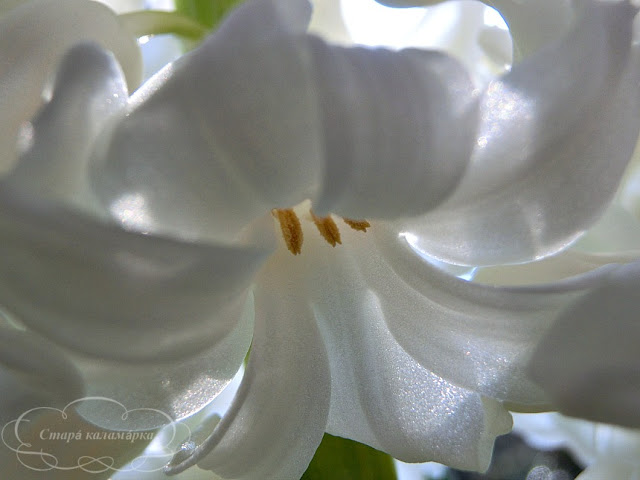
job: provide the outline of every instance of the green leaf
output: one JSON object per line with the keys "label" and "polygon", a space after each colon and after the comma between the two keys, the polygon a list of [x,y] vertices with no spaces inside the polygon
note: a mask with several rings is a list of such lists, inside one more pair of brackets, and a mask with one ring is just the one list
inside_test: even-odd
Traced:
{"label": "green leaf", "polygon": [[357,442],[334,436],[325,433],[322,442],[308,468],[301,480],[397,480],[393,458],[389,455]]}
{"label": "green leaf", "polygon": [[216,26],[219,22],[226,14],[230,10],[243,0],[175,0],[175,6],[177,11],[195,20],[201,24],[211,29]]}

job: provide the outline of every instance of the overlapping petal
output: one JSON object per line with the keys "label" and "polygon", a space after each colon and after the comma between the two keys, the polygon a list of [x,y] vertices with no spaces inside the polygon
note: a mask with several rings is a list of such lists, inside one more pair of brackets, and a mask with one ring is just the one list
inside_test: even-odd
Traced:
{"label": "overlapping petal", "polygon": [[[574,11],[571,5],[577,5],[578,1],[564,0],[481,0],[486,4],[498,10],[504,18],[508,25],[514,41],[514,57],[518,60],[531,54],[550,41],[556,40],[563,35],[574,18]],[[382,4],[399,7],[407,7],[433,5],[440,3],[445,0],[375,0]]]}
{"label": "overlapping petal", "polygon": [[242,311],[251,279],[269,251],[267,241],[273,230],[259,231],[260,243],[233,246],[193,244],[131,232],[87,218],[62,207],[46,204],[5,184],[0,194],[0,235],[2,239],[0,267],[0,301],[26,325],[69,347],[93,356],[136,361],[177,357],[204,348],[227,335],[235,326]]}
{"label": "overlapping petal", "polygon": [[[276,480],[301,477],[322,438],[327,420],[331,390],[327,353],[310,308],[297,294],[296,279],[275,264],[277,254],[269,262],[257,280],[255,291],[256,325],[249,361],[242,383],[232,405],[208,439],[179,464],[178,471],[197,462],[201,468],[210,469],[224,478],[266,480]],[[280,255],[290,255],[283,247]]]}
{"label": "overlapping petal", "polygon": [[134,89],[141,79],[142,69],[140,53],[135,39],[123,29],[114,13],[103,5],[87,0],[47,0],[28,2],[13,9],[0,19],[0,30],[2,37],[0,48],[0,123],[3,127],[0,133],[0,171],[5,172],[14,165],[16,158],[16,140],[22,122],[30,120],[42,104],[42,92],[56,66],[65,52],[76,43],[93,41],[114,52],[125,73],[130,90]]}
{"label": "overlapping petal", "polygon": [[536,409],[548,401],[539,387],[527,378],[526,367],[536,345],[562,310],[593,288],[597,287],[616,266],[609,266],[581,276],[550,284],[531,287],[495,287],[471,283],[440,271],[426,262],[416,260],[416,252],[406,238],[382,227],[375,230],[380,256],[376,263],[359,262],[367,269],[371,287],[381,299],[388,327],[403,348],[425,367],[452,382],[512,404],[513,408]]}
{"label": "overlapping petal", "polygon": [[[143,409],[148,415],[139,415],[125,420],[123,426],[125,430],[146,430],[167,424],[166,414],[173,420],[183,419],[199,411],[216,398],[221,391],[225,389],[240,367],[249,349],[253,334],[253,305],[250,298],[240,318],[223,319],[231,323],[237,320],[237,325],[226,335],[216,339],[203,351],[193,353],[186,357],[169,361],[156,361],[152,363],[138,363],[109,361],[103,358],[97,359],[66,351],[82,374],[85,385],[86,395],[104,397],[114,400],[130,409]],[[110,429],[116,428],[117,412],[105,409],[105,404],[87,402],[80,405],[79,413],[94,424]],[[159,411],[166,415],[160,415],[152,410]]]}
{"label": "overlapping petal", "polygon": [[612,273],[601,287],[596,289],[563,313],[536,349],[531,361],[530,371],[534,379],[545,388],[560,411],[569,415],[636,428],[640,427],[640,415],[637,407],[640,396],[640,351],[637,344],[640,333],[637,292],[640,287],[640,262],[633,262]]}
{"label": "overlapping petal", "polygon": [[58,68],[52,91],[52,98],[42,109],[34,120],[22,126],[22,150],[18,164],[5,181],[23,190],[36,192],[52,201],[71,203],[79,209],[90,209],[91,196],[88,190],[88,163],[94,140],[106,123],[114,116],[122,112],[126,106],[128,97],[127,87],[119,66],[113,55],[95,44],[81,44],[72,48],[63,58]]}
{"label": "overlapping petal", "polygon": [[[398,459],[409,462],[438,461],[458,468],[481,471],[488,467],[495,437],[509,431],[512,423],[508,412],[496,401],[455,385],[433,373],[413,359],[397,342],[389,331],[385,319],[386,312],[377,292],[371,288],[360,262],[380,260],[376,258],[364,259],[370,252],[354,256],[351,249],[363,249],[363,245],[349,245],[339,251],[334,250],[316,235],[307,248],[313,250],[308,257],[317,260],[311,264],[313,275],[306,288],[328,350],[331,368],[331,388],[332,400],[327,431],[332,434],[354,439],[386,452]],[[347,235],[345,231],[345,241],[356,243],[363,234]]]}
{"label": "overlapping petal", "polygon": [[512,72],[490,84],[482,100],[480,128],[470,167],[457,191],[442,208],[426,216],[396,224],[398,229],[416,235],[419,248],[435,257],[453,263],[482,265],[523,261],[548,255],[564,248],[584,232],[603,213],[614,194],[635,146],[640,124],[640,53],[636,47],[631,48],[631,26],[635,11],[627,2],[595,4],[586,1],[576,28],[560,44],[552,44],[513,68]]}
{"label": "overlapping petal", "polygon": [[61,350],[32,334],[5,326],[0,326],[0,431],[9,422],[16,419],[31,408],[39,408],[44,406],[63,407],[69,402],[81,396],[83,392],[83,384],[79,372],[65,357]]}
{"label": "overlapping petal", "polygon": [[94,175],[96,189],[105,205],[132,194],[144,199],[158,228],[195,236],[230,239],[253,217],[274,207],[288,207],[312,197],[319,212],[330,210],[352,217],[385,217],[424,212],[443,200],[455,187],[467,165],[476,123],[476,100],[470,78],[458,62],[440,53],[409,51],[398,54],[382,50],[344,49],[300,33],[308,20],[308,3],[300,0],[285,6],[272,1],[249,2],[233,13],[201,48],[166,69],[132,100],[132,112],[115,129],[103,148]]}

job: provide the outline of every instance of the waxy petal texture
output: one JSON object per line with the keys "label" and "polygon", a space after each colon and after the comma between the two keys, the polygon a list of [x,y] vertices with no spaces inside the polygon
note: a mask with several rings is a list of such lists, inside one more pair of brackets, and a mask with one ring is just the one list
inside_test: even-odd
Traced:
{"label": "waxy petal texture", "polygon": [[[157,360],[175,358],[203,348],[226,336],[234,328],[243,309],[248,287],[254,274],[269,251],[267,246],[213,246],[192,244],[130,232],[85,217],[61,207],[44,204],[5,184],[0,192],[0,273],[0,301],[26,325],[71,348],[92,356],[131,361]],[[267,240],[273,231],[260,232],[260,242]]]}
{"label": "waxy petal texture", "polygon": [[225,478],[253,480],[275,480],[298,478],[303,474],[321,440],[326,426],[331,388],[327,354],[311,310],[296,294],[298,289],[285,272],[273,263],[276,255],[258,277],[255,289],[256,325],[252,347],[246,372],[234,402],[208,439],[196,449],[180,468],[197,463],[199,467],[211,470]]}
{"label": "waxy petal texture", "polygon": [[368,275],[376,292],[381,299],[388,327],[403,348],[425,367],[454,383],[525,409],[540,407],[549,403],[541,389],[527,378],[526,367],[536,345],[561,311],[590,290],[597,287],[616,266],[609,266],[581,276],[545,285],[518,288],[498,287],[476,284],[448,275],[427,263],[416,259],[416,251],[406,238],[381,228],[376,230],[381,256],[378,264]]}
{"label": "waxy petal texture", "polygon": [[101,149],[92,179],[103,204],[110,205],[124,197],[137,196],[149,205],[152,231],[178,232],[187,237],[232,240],[247,222],[273,208],[288,208],[310,197],[321,214],[330,210],[352,218],[394,217],[425,212],[444,200],[456,186],[467,166],[475,133],[477,101],[469,75],[458,62],[443,54],[415,50],[397,53],[382,50],[348,49],[329,45],[318,38],[302,34],[306,1],[292,2],[290,15],[281,14],[283,6],[271,1],[244,3],[201,47],[164,70],[132,99],[130,114],[116,127]]}
{"label": "waxy petal texture", "polygon": [[[31,408],[52,407],[64,407],[68,403],[83,395],[83,386],[80,374],[64,356],[61,350],[32,334],[2,325],[0,329],[0,431],[9,422],[16,419]],[[4,451],[6,445],[0,445]]]}
{"label": "waxy petal texture", "polygon": [[26,191],[30,190],[53,201],[72,203],[79,209],[90,209],[90,193],[86,191],[88,178],[88,164],[93,142],[104,126],[112,117],[122,112],[127,104],[128,94],[125,79],[114,56],[97,45],[91,43],[74,46],[65,56],[60,63],[53,87],[51,100],[43,107],[34,120],[22,127],[23,150],[18,164],[5,181]]}
{"label": "waxy petal texture", "polygon": [[0,171],[5,172],[14,165],[16,158],[16,139],[22,123],[31,119],[43,103],[42,93],[51,75],[64,53],[75,44],[90,41],[97,42],[116,55],[125,73],[130,90],[134,89],[141,79],[142,71],[141,55],[135,39],[121,26],[113,12],[103,5],[88,0],[45,0],[28,2],[10,11],[0,19],[0,32],[2,39],[0,46],[0,123],[3,127],[0,133]]}
{"label": "waxy petal texture", "polygon": [[616,424],[636,428],[640,427],[640,414],[637,401],[640,397],[640,351],[637,340],[640,336],[640,318],[638,314],[638,292],[640,288],[640,263],[636,262],[620,268],[609,276],[606,283],[563,313],[537,348],[531,362],[530,370],[533,377],[548,392],[557,408],[563,413],[596,421]]}
{"label": "waxy petal texture", "polygon": [[501,404],[494,400],[448,382],[421,365],[404,350],[390,333],[385,320],[386,313],[381,300],[371,286],[359,263],[363,256],[353,254],[352,249],[363,249],[362,244],[350,245],[363,239],[344,231],[343,238],[350,244],[339,251],[327,252],[331,247],[317,243],[310,247],[320,253],[313,269],[313,285],[308,286],[316,317],[328,350],[331,368],[332,401],[327,431],[332,434],[354,439],[372,446],[406,462],[436,461],[458,468],[480,471],[488,469],[495,437],[508,432],[512,426],[510,416]]}
{"label": "waxy petal texture", "polygon": [[523,261],[546,256],[565,248],[598,219],[610,202],[634,150],[640,124],[640,54],[637,47],[631,48],[631,28],[635,11],[627,2],[596,4],[585,2],[575,29],[560,44],[552,44],[513,68],[512,72],[490,84],[482,100],[480,125],[477,142],[470,167],[458,190],[443,207],[429,215],[397,224],[397,228],[417,236],[420,249],[439,259],[459,264],[482,265]]}

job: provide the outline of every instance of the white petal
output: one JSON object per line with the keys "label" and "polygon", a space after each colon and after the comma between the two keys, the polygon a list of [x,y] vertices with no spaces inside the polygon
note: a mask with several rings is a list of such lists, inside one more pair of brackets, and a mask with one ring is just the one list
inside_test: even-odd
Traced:
{"label": "white petal", "polygon": [[[376,224],[372,233],[378,236],[377,246],[380,257],[367,260],[365,256],[360,261],[370,285],[381,300],[388,327],[402,347],[421,364],[453,383],[501,400],[519,405],[517,409],[538,407],[547,401],[540,388],[528,379],[525,368],[536,345],[560,311],[591,288],[598,286],[615,266],[605,267],[589,274],[546,285],[519,288],[495,287],[471,283],[449,275],[421,260],[405,238]],[[369,257],[376,251],[372,249],[367,252]]]}
{"label": "white petal", "polygon": [[586,6],[576,29],[562,43],[553,45],[515,66],[512,72],[489,86],[482,103],[482,118],[478,140],[471,164],[458,190],[444,207],[430,215],[399,224],[398,228],[418,236],[419,248],[440,259],[454,263],[482,265],[515,262],[542,257],[561,250],[582,234],[603,213],[614,194],[635,146],[640,122],[640,91],[638,80],[640,73],[640,52],[637,47],[630,51],[633,11],[627,3]]}
{"label": "white petal", "polygon": [[[68,402],[78,399],[83,393],[82,380],[78,372],[59,349],[30,333],[2,326],[0,330],[0,430],[9,422],[15,419],[32,408],[49,407],[64,407]],[[4,449],[6,445],[1,445],[0,450]]]}
{"label": "white petal", "polygon": [[126,107],[128,96],[126,84],[115,58],[96,44],[81,44],[72,48],[61,61],[56,77],[51,101],[47,103],[32,122],[22,127],[29,136],[29,144],[16,167],[6,180],[26,191],[30,190],[51,200],[74,202],[77,207],[86,209],[88,200],[85,190],[87,186],[89,154],[95,137],[108,120]]}
{"label": "white petal", "polygon": [[272,259],[258,279],[255,292],[256,304],[256,329],[245,376],[233,404],[211,435],[179,468],[197,463],[202,468],[209,469],[225,478],[265,480],[277,480],[299,478],[304,472],[321,440],[325,429],[329,407],[330,381],[327,354],[312,313],[297,295],[297,286],[288,275],[288,271],[279,267]]}
{"label": "white petal", "polygon": [[[253,305],[251,297],[246,309],[237,326],[225,337],[217,339],[205,350],[196,354],[169,362],[139,363],[126,363],[89,358],[76,354],[70,355],[81,372],[86,385],[86,396],[105,397],[116,401],[130,409],[157,409],[175,420],[180,420],[197,412],[214,400],[229,383],[241,365],[249,349],[253,331]],[[87,402],[80,405],[79,413],[94,424],[113,430],[148,430],[166,424],[168,419],[153,412],[149,415],[133,417],[120,424],[118,412],[106,409],[104,404]],[[233,318],[226,321],[232,322],[238,320]]]}
{"label": "white petal", "polygon": [[0,272],[0,302],[29,327],[64,345],[92,356],[132,361],[175,358],[205,347],[224,337],[235,327],[243,309],[247,290],[255,272],[269,252],[268,241],[273,225],[257,231],[252,244],[231,246],[195,244],[124,231],[56,206],[48,205],[4,185],[0,192]]}
{"label": "white petal", "polygon": [[51,74],[65,52],[76,43],[94,41],[115,53],[125,73],[130,90],[135,88],[141,79],[142,63],[136,40],[123,29],[113,12],[103,5],[85,0],[43,0],[28,2],[12,10],[0,20],[2,39],[0,43],[0,64],[5,66],[0,74],[0,123],[3,127],[0,133],[0,171],[5,171],[11,167],[16,157],[16,139],[22,122],[30,120],[42,103],[42,92]]}
{"label": "white petal", "polygon": [[315,64],[318,95],[324,140],[325,169],[321,191],[313,204],[319,214],[333,212],[349,218],[390,218],[423,213],[440,203],[454,190],[466,168],[473,145],[477,115],[477,105],[472,82],[464,68],[456,60],[441,53],[416,50],[393,51],[361,48],[342,49],[329,46],[319,41],[311,41],[310,45]]}
{"label": "white petal", "polygon": [[331,365],[332,401],[327,431],[332,434],[354,439],[388,453],[401,460],[409,462],[435,461],[466,470],[484,471],[489,467],[495,436],[509,432],[512,420],[501,404],[469,390],[453,385],[420,365],[400,347],[387,328],[380,299],[361,281],[357,268],[349,264],[348,251],[346,247],[343,255],[337,255],[324,271],[320,265],[314,271],[314,283],[318,293],[313,305],[327,345]]}
{"label": "white petal", "polygon": [[565,311],[539,345],[531,361],[530,371],[534,379],[548,392],[557,408],[562,412],[569,415],[636,428],[640,427],[640,413],[637,407],[640,400],[640,351],[636,342],[640,335],[637,293],[640,286],[640,262],[635,262],[612,273],[605,284]]}
{"label": "white petal", "polygon": [[[504,17],[514,41],[514,57],[519,58],[526,57],[557,38],[565,32],[573,19],[574,9],[570,0],[481,0],[487,5],[494,7]],[[382,4],[399,7],[424,6],[438,4],[445,0],[375,0]]]}
{"label": "white petal", "polygon": [[398,345],[385,324],[385,311],[376,290],[377,284],[369,275],[381,275],[380,282],[387,282],[387,272],[382,270],[371,272],[363,263],[373,268],[384,262],[376,253],[371,232],[366,233],[339,227],[343,244],[333,247],[323,239],[310,219],[300,212],[304,241],[301,253],[295,257],[282,245],[272,260],[288,275],[288,284],[279,295],[299,295],[312,308],[327,347],[331,370],[331,405],[328,432],[360,441],[407,461],[422,461],[434,459],[464,468],[479,470],[487,468],[495,436],[507,432],[511,425],[510,417],[499,403],[446,381],[419,364]]}
{"label": "white petal", "polygon": [[132,112],[113,132],[110,139],[105,141],[94,174],[95,187],[104,203],[109,206],[132,195],[142,199],[149,206],[150,228],[158,231],[181,232],[182,236],[231,240],[246,223],[276,206],[291,206],[309,197],[320,168],[316,107],[310,70],[304,47],[293,34],[306,28],[311,6],[304,0],[281,2],[266,0],[248,2],[233,12],[217,31],[198,49],[161,72],[132,99]]}

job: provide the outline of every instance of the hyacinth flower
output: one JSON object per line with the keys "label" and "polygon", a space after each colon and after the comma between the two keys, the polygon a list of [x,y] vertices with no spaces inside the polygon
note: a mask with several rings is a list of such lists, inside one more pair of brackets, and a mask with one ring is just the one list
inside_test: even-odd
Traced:
{"label": "hyacinth flower", "polygon": [[[548,41],[524,50],[512,25],[521,57],[509,72],[479,90],[458,60],[440,52],[412,49],[396,51],[338,47],[306,32],[312,7],[306,0],[253,0],[238,7],[200,47],[171,64],[139,88],[140,62],[131,32],[107,9],[82,0],[59,2],[41,0],[12,9],[0,21],[0,60],[11,67],[0,72],[3,176],[0,192],[0,303],[9,316],[2,326],[3,367],[16,386],[15,395],[2,400],[3,419],[11,419],[27,404],[70,401],[84,394],[113,398],[129,408],[154,408],[178,420],[203,408],[229,383],[251,347],[245,376],[230,409],[202,440],[180,452],[166,471],[175,474],[195,464],[228,479],[296,479],[302,475],[325,432],[357,440],[408,462],[435,460],[461,469],[482,470],[488,466],[494,438],[512,427],[508,410],[534,411],[553,407],[552,398],[529,377],[529,361],[560,312],[601,291],[611,278],[636,276],[638,266],[610,266],[543,286],[497,287],[470,283],[438,269],[424,258],[471,266],[520,262],[552,255],[568,247],[598,219],[613,197],[638,138],[638,53],[631,34],[636,9],[626,2],[565,3],[567,19],[558,23]],[[78,412],[85,420],[106,428],[152,429],[160,426],[154,418],[138,417],[135,425],[112,424],[113,412],[87,407]]]}

